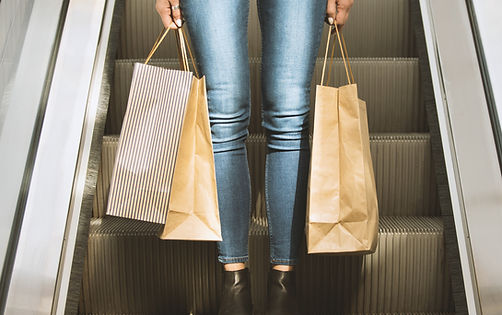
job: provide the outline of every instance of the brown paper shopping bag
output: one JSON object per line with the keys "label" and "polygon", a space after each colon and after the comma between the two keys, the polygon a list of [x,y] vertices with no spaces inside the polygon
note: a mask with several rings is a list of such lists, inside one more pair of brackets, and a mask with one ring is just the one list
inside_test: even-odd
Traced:
{"label": "brown paper shopping bag", "polygon": [[[358,98],[357,86],[349,76],[348,56],[346,59],[338,30],[335,26],[349,84],[338,88],[323,85],[324,76],[331,31],[329,32],[321,81],[321,85],[316,86],[315,108],[311,160],[308,183],[306,231],[308,253],[359,254],[374,253],[377,245],[379,218],[375,182],[369,144],[369,135],[366,108],[366,103]],[[334,42],[331,57],[334,50]]]}
{"label": "brown paper shopping bag", "polygon": [[165,69],[147,64],[169,31],[167,28],[158,39],[144,64],[135,64],[128,103],[119,140],[116,159],[112,175],[107,207],[107,214],[127,218],[165,224],[159,238],[165,239],[222,241],[219,216],[213,154],[206,96],[205,77],[198,78],[198,73],[192,58],[196,77],[189,70],[187,51],[192,55],[182,28],[177,30],[178,45],[182,70]]}

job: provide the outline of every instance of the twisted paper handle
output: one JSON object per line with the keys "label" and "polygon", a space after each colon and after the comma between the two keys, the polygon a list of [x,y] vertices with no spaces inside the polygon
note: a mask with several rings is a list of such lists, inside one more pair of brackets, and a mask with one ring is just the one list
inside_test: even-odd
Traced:
{"label": "twisted paper handle", "polygon": [[[196,76],[199,77],[199,73],[194,60],[190,46],[186,37],[186,34],[183,28],[177,28],[177,34],[178,53],[180,64],[183,70],[189,71],[189,66],[188,61],[187,50],[188,48],[188,53],[192,62]],[[145,64],[147,64],[153,56],[164,39],[169,32],[170,28],[166,28],[159,35],[152,48],[145,61]]]}
{"label": "twisted paper handle", "polygon": [[[334,27],[336,31],[337,35],[338,43],[339,41],[341,54],[343,60],[347,78],[348,84],[351,84],[355,82],[353,75],[348,56],[345,41],[343,37],[343,34],[339,33],[336,23],[334,23]],[[328,32],[326,47],[323,66],[321,80],[321,85],[324,85],[324,80],[326,65],[328,54],[329,47],[331,34],[333,32],[331,26]],[[334,49],[336,42],[332,46],[331,54],[331,58],[332,62],[330,63],[328,71],[327,82],[329,82],[332,67],[333,63]],[[348,76],[350,71],[350,77]],[[343,41],[343,46],[342,44]]]}

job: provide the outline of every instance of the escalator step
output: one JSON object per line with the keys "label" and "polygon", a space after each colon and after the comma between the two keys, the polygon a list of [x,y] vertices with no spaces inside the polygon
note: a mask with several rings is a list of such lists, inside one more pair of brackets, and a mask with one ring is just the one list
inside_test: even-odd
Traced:
{"label": "escalator step", "polygon": [[[351,10],[349,19],[343,30],[350,57],[366,56],[371,57],[407,57],[412,56],[414,49],[414,38],[410,22],[408,0],[361,0],[355,2]],[[124,16],[122,22],[118,55],[120,59],[135,58],[145,58],[152,47],[158,34],[162,29],[161,21],[155,9],[155,0],[126,0]],[[248,29],[249,56],[254,57],[260,56],[261,48],[261,34],[257,12],[256,0],[250,0],[250,7]],[[175,36],[168,36],[165,44],[160,47],[157,56],[170,57],[177,57]],[[326,44],[321,40],[319,51],[319,56],[323,56]],[[327,24],[324,24],[324,32],[328,30]],[[322,37],[325,38],[325,32]]]}
{"label": "escalator step", "polygon": [[[419,97],[420,87],[418,60],[414,58],[352,58],[351,65],[355,79],[358,84],[359,97],[367,102],[368,120],[370,132],[423,132],[427,130],[424,107]],[[135,60],[117,60],[115,66],[114,83],[109,108],[105,134],[119,134],[126,109],[134,63],[142,60]],[[261,58],[250,58],[251,88],[251,114],[249,128],[250,133],[260,133],[264,131],[261,122]],[[342,61],[336,57],[333,72],[329,85],[338,86],[346,84],[345,71],[342,71]],[[315,85],[320,83],[323,60],[318,58],[314,71],[311,87],[311,104],[314,109]],[[150,64],[168,68],[179,69],[179,65],[176,59],[152,60]],[[312,122],[313,115],[309,115]]]}
{"label": "escalator step", "polygon": [[[222,268],[217,261],[216,242],[162,241],[156,237],[161,225],[113,217],[92,219],[83,280],[82,299],[79,312],[87,314],[216,314],[221,292]],[[375,313],[435,312],[450,311],[451,294],[449,287],[449,276],[443,256],[443,230],[441,217],[381,217],[380,222],[378,246],[374,254],[359,256],[305,255],[304,244],[297,270],[299,296],[308,314]],[[261,313],[265,308],[266,289],[265,283],[268,264],[268,232],[263,220],[253,220],[250,229],[249,266],[251,270],[253,299],[256,310]]]}
{"label": "escalator step", "polygon": [[[456,313],[452,312],[399,312],[395,313],[346,313],[343,315],[453,315]],[[253,315],[266,315],[265,311],[262,313],[256,313]],[[318,313],[321,314],[328,315],[332,315],[332,313]],[[309,314],[311,313],[307,313],[305,314]]]}
{"label": "escalator step", "polygon": [[[343,315],[454,315],[457,313],[451,312],[403,312],[399,312],[397,313],[356,313],[352,314],[348,313]],[[113,313],[86,313],[86,315],[95,315],[110,314],[110,315]],[[266,315],[266,313],[264,312],[255,312],[252,314],[257,315]],[[119,315],[139,315],[136,313],[122,313]],[[333,315],[331,314],[323,314],[326,315]],[[115,313],[112,314],[115,315]]]}
{"label": "escalator step", "polygon": [[[431,162],[429,135],[421,133],[411,134],[370,134],[370,145],[373,161],[380,212],[380,216],[393,215],[431,216],[439,215],[439,211],[435,179]],[[264,181],[266,140],[264,135],[252,134],[247,138],[248,157],[251,176],[253,217],[265,217],[264,204]],[[101,165],[99,171],[93,210],[93,217],[101,217],[105,214],[109,186],[115,160],[115,156],[118,142],[118,136],[103,136]]]}

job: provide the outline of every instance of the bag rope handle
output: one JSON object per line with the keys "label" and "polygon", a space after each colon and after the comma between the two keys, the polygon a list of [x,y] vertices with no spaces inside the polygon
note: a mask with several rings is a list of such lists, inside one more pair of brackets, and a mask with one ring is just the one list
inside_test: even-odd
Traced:
{"label": "bag rope handle", "polygon": [[161,31],[154,44],[145,61],[144,64],[148,64],[148,63],[166,36],[170,29],[169,28]]}
{"label": "bag rope handle", "polygon": [[[188,50],[196,76],[199,77],[199,73],[193,57],[192,51],[186,37],[186,34],[183,28],[177,28],[177,42],[179,50],[178,51],[178,55],[181,67],[186,71],[189,71],[188,59],[186,51],[188,47]],[[145,65],[149,62],[168,33],[171,28],[167,28],[162,30],[155,42],[153,46],[144,63]]]}
{"label": "bag rope handle", "polygon": [[183,35],[180,30],[179,28],[175,34],[177,39],[176,44],[177,42],[177,47],[178,57],[181,67],[183,71],[190,71],[189,66],[188,59],[186,51],[185,39]]}
{"label": "bag rope handle", "polygon": [[[348,83],[351,84],[355,81],[350,64],[348,56],[344,38],[343,39],[343,34],[339,33],[336,23],[334,23],[334,27],[336,31],[338,41],[340,45],[340,50],[344,65]],[[324,79],[327,59],[328,59],[328,54],[330,39],[333,27],[330,27],[328,33],[325,53],[321,78],[321,85],[325,84],[324,83]],[[329,67],[328,72],[327,82],[329,82],[330,75],[333,62],[334,50],[336,42],[332,44],[331,58],[331,62]],[[350,78],[349,75],[349,70],[350,72]],[[340,39],[341,36],[342,41]],[[342,44],[343,40],[343,46]]]}

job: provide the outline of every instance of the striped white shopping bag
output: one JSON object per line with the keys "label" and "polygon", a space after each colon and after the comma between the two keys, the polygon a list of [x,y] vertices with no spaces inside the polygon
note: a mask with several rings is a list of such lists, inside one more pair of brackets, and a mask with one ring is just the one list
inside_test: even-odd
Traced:
{"label": "striped white shopping bag", "polygon": [[127,107],[120,135],[114,167],[111,180],[106,213],[115,216],[165,224],[163,231],[159,236],[163,239],[208,240],[221,240],[221,234],[214,167],[214,162],[206,96],[205,77],[199,78],[189,71],[186,49],[191,53],[182,29],[178,29],[177,35],[182,70],[166,69],[146,64],[169,31],[167,28],[155,44],[145,64],[135,63]]}

